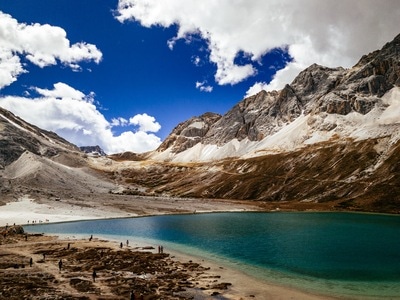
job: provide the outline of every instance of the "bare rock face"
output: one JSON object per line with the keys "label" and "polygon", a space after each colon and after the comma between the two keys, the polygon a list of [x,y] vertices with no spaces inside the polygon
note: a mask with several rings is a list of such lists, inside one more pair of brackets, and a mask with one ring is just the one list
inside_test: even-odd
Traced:
{"label": "bare rock face", "polygon": [[198,117],[194,117],[184,122],[177,125],[163,143],[159,146],[158,151],[163,151],[171,147],[173,152],[178,153],[183,151],[193,146],[202,140],[206,135],[210,128],[215,122],[221,118],[221,115],[213,113],[206,113]]}
{"label": "bare rock face", "polygon": [[386,44],[382,49],[363,56],[357,64],[351,69],[337,68],[329,68],[314,64],[300,73],[291,84],[286,85],[282,90],[269,92],[262,91],[255,95],[242,100],[223,116],[216,116],[209,113],[199,117],[195,117],[178,125],[157,151],[163,151],[171,147],[171,153],[179,153],[199,143],[221,146],[235,139],[239,141],[246,139],[253,141],[258,141],[277,132],[285,125],[293,121],[302,114],[318,114],[322,113],[344,115],[355,112],[365,115],[378,105],[382,105],[380,98],[394,86],[400,86],[400,34],[391,42]]}
{"label": "bare rock face", "polygon": [[80,150],[87,154],[88,154],[95,156],[107,156],[107,155],[102,148],[98,145],[94,146],[83,146],[79,147]]}

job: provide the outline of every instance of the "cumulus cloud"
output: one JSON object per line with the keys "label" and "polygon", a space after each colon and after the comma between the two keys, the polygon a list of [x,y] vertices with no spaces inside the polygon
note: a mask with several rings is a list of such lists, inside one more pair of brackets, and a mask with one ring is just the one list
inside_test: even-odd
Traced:
{"label": "cumulus cloud", "polygon": [[135,125],[139,126],[139,131],[146,132],[157,132],[159,131],[161,127],[159,123],[157,122],[156,122],[155,118],[144,113],[145,114],[138,114],[133,117],[129,119],[129,124]]}
{"label": "cumulus cloud", "polygon": [[37,87],[32,88],[41,95],[47,97],[52,97],[60,99],[65,98],[71,98],[77,100],[84,100],[85,96],[85,94],[80,91],[77,90],[64,83],[59,82],[55,84],[54,85],[52,90],[37,88],[39,87]]}
{"label": "cumulus cloud", "polygon": [[94,45],[83,42],[73,44],[67,39],[65,30],[59,27],[51,26],[47,24],[30,24],[20,23],[11,16],[0,11],[0,89],[14,82],[21,73],[27,72],[24,68],[21,62],[22,57],[33,64],[42,68],[51,65],[55,65],[59,62],[70,67],[74,70],[80,70],[80,61],[92,61],[99,63],[102,57],[101,51]]}
{"label": "cumulus cloud", "polygon": [[[176,24],[178,28],[177,35],[169,40],[170,49],[180,39],[187,40],[190,35],[197,34],[206,41],[210,52],[209,60],[217,65],[217,70],[214,75],[217,84],[235,84],[257,74],[258,68],[263,67],[256,63],[264,55],[273,49],[279,48],[286,49],[293,59],[284,69],[278,71],[271,82],[258,83],[251,89],[279,89],[294,79],[298,72],[315,62],[329,67],[350,67],[364,54],[379,48],[386,42],[391,40],[398,32],[398,21],[400,17],[400,6],[398,0],[388,0],[383,3],[379,0],[349,1],[344,0],[336,1],[304,0],[299,1],[285,0],[239,0],[233,2],[229,0],[204,0],[200,2],[193,0],[119,0],[116,17],[120,22],[135,20],[148,27],[156,25],[166,27]],[[234,59],[242,52],[251,58],[250,62],[240,65]]]}
{"label": "cumulus cloud", "polygon": [[[41,128],[55,132],[69,141],[79,146],[95,145],[99,145],[104,149],[106,153],[116,153],[126,151],[130,151],[138,153],[154,150],[160,145],[161,141],[159,137],[150,132],[157,132],[161,126],[156,122],[154,117],[149,116],[145,114],[135,116],[130,119],[128,125],[128,120],[118,117],[109,122],[105,118],[99,111],[93,101],[87,101],[86,99],[91,99],[92,94],[87,95],[71,87],[64,83],[55,83],[53,89],[32,88],[41,95],[36,98],[20,97],[8,96],[0,97],[0,106],[11,111],[25,120]],[[129,125],[137,127],[123,132],[117,135],[111,130],[118,126],[127,126]]]}

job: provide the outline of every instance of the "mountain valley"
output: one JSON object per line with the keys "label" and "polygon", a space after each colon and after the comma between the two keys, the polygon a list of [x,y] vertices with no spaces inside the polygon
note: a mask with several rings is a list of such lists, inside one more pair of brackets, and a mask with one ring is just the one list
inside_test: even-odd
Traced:
{"label": "mountain valley", "polygon": [[[139,154],[129,152],[105,156],[86,153],[58,136],[27,123],[10,112],[0,108],[0,191],[2,204],[16,200],[26,195],[40,203],[96,208],[130,215],[222,210],[334,210],[400,213],[400,35],[381,49],[362,57],[352,69],[328,68],[314,64],[299,74],[295,80],[279,91],[262,91],[241,101],[223,116],[209,112],[190,119],[176,126],[159,148],[151,152]],[[101,153],[100,147],[91,147],[87,151]]]}

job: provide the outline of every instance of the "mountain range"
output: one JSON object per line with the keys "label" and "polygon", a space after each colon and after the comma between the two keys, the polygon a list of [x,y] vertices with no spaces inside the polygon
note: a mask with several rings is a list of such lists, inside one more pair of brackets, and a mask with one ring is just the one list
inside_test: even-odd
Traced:
{"label": "mountain range", "polygon": [[349,210],[400,213],[400,35],[380,49],[364,56],[351,68],[329,68],[314,64],[303,71],[280,91],[262,91],[239,102],[224,115],[208,112],[177,125],[157,150],[142,154],[124,153],[104,156],[99,147],[83,148],[88,152],[95,152],[103,155],[88,155],[55,134],[38,128],[25,122],[8,111],[0,108],[0,192],[4,199],[26,193],[49,197],[67,196],[79,198],[86,194],[116,197],[154,196],[188,198],[229,199],[252,201],[267,209],[322,210]]}

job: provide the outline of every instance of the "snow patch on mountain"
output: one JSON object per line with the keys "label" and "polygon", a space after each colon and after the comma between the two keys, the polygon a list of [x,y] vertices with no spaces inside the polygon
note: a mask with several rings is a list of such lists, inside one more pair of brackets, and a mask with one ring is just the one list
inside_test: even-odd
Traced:
{"label": "snow patch on mountain", "polygon": [[[394,87],[385,94],[382,98],[382,105],[378,105],[365,115],[357,112],[352,112],[346,115],[322,113],[315,115],[310,114],[306,115],[303,113],[292,122],[288,123],[281,127],[279,131],[266,137],[260,141],[251,141],[247,138],[242,140],[234,139],[221,146],[213,144],[205,144],[199,143],[192,147],[180,153],[173,153],[171,149],[153,154],[151,158],[155,160],[163,160],[175,162],[198,162],[213,161],[232,157],[249,158],[267,154],[287,152],[299,149],[306,146],[323,142],[339,138],[350,138],[358,141],[373,138],[383,137],[392,135],[394,126],[400,125],[400,87]],[[195,124],[200,127],[200,121]]]}
{"label": "snow patch on mountain", "polygon": [[378,120],[379,124],[396,124],[400,123],[400,89],[399,87],[395,87],[385,94],[382,98],[383,103],[388,106],[385,110],[380,116]]}

